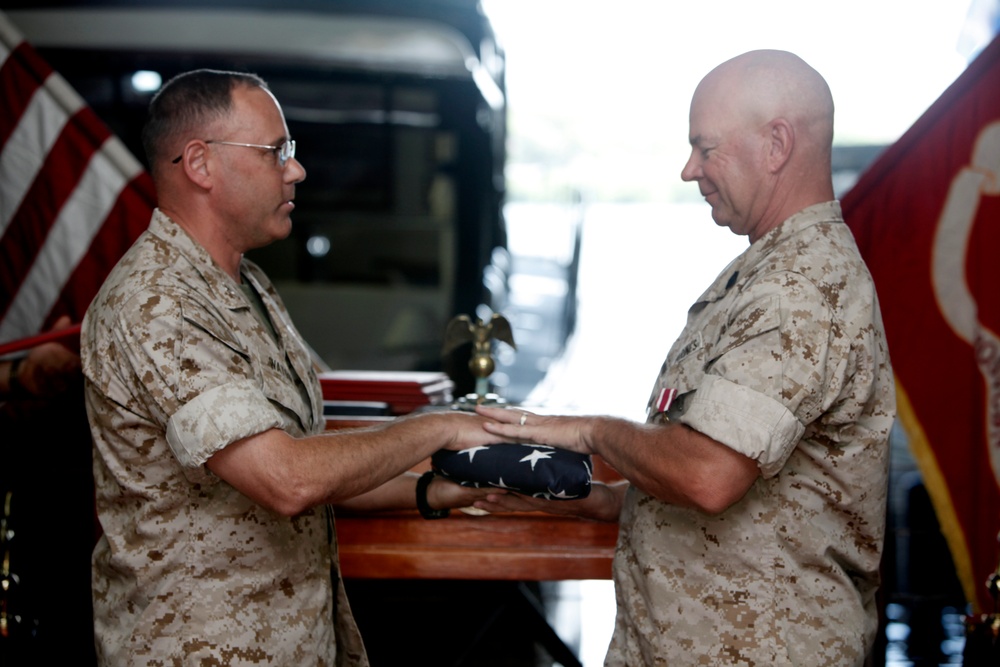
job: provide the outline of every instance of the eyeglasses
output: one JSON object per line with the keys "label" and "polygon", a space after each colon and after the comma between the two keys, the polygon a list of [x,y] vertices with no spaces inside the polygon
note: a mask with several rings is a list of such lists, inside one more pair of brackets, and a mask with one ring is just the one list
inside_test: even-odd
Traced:
{"label": "eyeglasses", "polygon": [[[205,144],[215,144],[248,147],[270,150],[275,154],[281,167],[285,166],[288,160],[295,156],[296,148],[296,144],[295,140],[286,140],[277,146],[214,140],[207,140]],[[173,165],[179,163],[184,155],[180,155],[172,161]]]}

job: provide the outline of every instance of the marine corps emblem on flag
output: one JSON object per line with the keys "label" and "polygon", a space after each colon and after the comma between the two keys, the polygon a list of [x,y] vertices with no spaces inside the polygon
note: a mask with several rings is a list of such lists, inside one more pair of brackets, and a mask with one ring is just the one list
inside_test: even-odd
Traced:
{"label": "marine corps emblem on flag", "polygon": [[966,597],[976,611],[994,607],[983,583],[997,567],[1000,526],[1000,329],[1000,279],[996,257],[1000,242],[1000,41],[995,39],[897,143],[887,149],[843,198],[842,209],[877,285],[897,386],[898,413],[952,555]]}

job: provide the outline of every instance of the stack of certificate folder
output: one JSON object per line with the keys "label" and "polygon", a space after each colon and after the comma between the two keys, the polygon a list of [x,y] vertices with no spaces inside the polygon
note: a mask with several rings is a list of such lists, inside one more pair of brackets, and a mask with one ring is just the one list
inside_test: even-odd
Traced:
{"label": "stack of certificate folder", "polygon": [[336,422],[367,422],[387,420],[426,406],[446,405],[452,402],[453,382],[444,372],[339,370],[319,373],[324,399],[324,410],[328,427],[344,426],[349,424]]}

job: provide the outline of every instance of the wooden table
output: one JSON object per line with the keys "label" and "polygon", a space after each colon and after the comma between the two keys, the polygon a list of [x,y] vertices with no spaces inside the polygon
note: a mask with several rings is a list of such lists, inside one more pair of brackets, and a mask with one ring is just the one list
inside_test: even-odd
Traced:
{"label": "wooden table", "polygon": [[[498,602],[519,620],[521,638],[529,637],[541,644],[556,661],[566,667],[583,667],[579,659],[549,624],[542,603],[524,584],[528,581],[551,581],[585,579],[609,579],[618,529],[617,523],[602,523],[540,513],[501,514],[476,516],[453,510],[447,519],[425,520],[415,511],[369,514],[338,512],[336,520],[341,570],[345,579],[366,580],[372,579],[506,581],[510,587]],[[595,459],[595,477],[610,482],[618,475]],[[478,633],[484,635],[489,627],[488,622]]]}
{"label": "wooden table", "polygon": [[[578,658],[548,623],[540,602],[524,582],[594,579],[609,579],[618,530],[618,523],[602,523],[540,513],[497,514],[478,517],[454,510],[447,519],[425,520],[415,511],[376,513],[353,513],[339,510],[336,521],[341,571],[346,580],[412,580],[416,581],[457,580],[510,582],[503,602],[519,620],[525,635],[541,643],[555,660],[567,667],[582,667]],[[594,479],[606,482],[620,480],[621,476],[598,457],[594,457]],[[429,460],[414,468],[419,473],[429,469]],[[379,623],[370,631],[379,632]]]}
{"label": "wooden table", "polygon": [[[618,523],[603,523],[539,513],[524,513],[475,516],[454,510],[447,519],[425,520],[416,511],[357,514],[339,511],[336,521],[342,571],[345,578],[406,579],[477,579],[525,581],[546,581],[611,578],[611,564],[618,532]],[[617,472],[595,456],[593,478],[606,482],[622,479]],[[414,470],[426,470],[430,464],[426,463]]]}
{"label": "wooden table", "polygon": [[609,579],[618,526],[610,523],[600,523],[542,514],[471,516],[455,510],[447,519],[427,521],[414,511],[365,516],[338,513],[337,531],[343,575],[347,578],[474,579],[550,581],[574,579]]}

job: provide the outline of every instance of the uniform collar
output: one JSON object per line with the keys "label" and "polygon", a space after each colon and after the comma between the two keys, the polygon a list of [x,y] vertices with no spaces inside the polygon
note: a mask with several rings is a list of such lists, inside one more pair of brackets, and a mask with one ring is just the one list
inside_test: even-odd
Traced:
{"label": "uniform collar", "polygon": [[189,262],[191,266],[200,276],[211,293],[213,299],[231,309],[247,306],[246,301],[235,282],[212,258],[206,249],[195,240],[178,224],[157,208],[154,212],[149,227],[150,233],[168,242]]}
{"label": "uniform collar", "polygon": [[759,249],[765,254],[794,235],[809,227],[824,223],[843,222],[841,207],[839,201],[832,200],[810,206],[794,214],[763,236],[750,246],[750,250]]}
{"label": "uniform collar", "polygon": [[792,215],[755,242],[742,254],[731,262],[696,303],[710,302],[718,300],[729,290],[738,285],[750,275],[750,269],[758,264],[762,259],[795,235],[810,227],[824,223],[843,223],[840,201],[833,200],[810,206]]}

